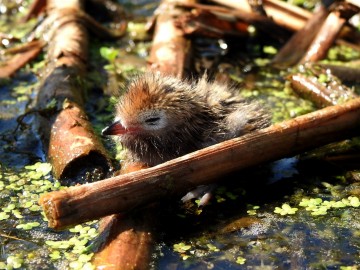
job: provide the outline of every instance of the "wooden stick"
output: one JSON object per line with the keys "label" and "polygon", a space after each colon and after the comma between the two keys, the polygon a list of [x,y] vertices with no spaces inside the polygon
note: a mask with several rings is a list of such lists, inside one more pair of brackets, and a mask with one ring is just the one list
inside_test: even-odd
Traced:
{"label": "wooden stick", "polygon": [[[176,4],[182,7],[195,9],[196,12],[192,11],[190,15],[188,15],[190,23],[189,24],[189,28],[195,28],[196,24],[199,19],[197,17],[205,16],[207,13],[207,16],[211,15],[219,17],[219,21],[228,22],[232,24],[233,36],[236,32],[237,35],[247,33],[247,28],[249,24],[253,25],[271,36],[282,39],[290,33],[282,27],[278,25],[270,18],[266,16],[252,12],[246,12],[240,9],[235,9],[231,8],[212,5],[196,4]],[[220,33],[218,34],[226,35],[227,29],[223,29],[224,25],[220,25],[222,26],[217,28]],[[201,19],[205,22],[204,23],[205,27],[212,27],[211,22],[206,22],[210,19],[205,17]]]}
{"label": "wooden stick", "polygon": [[179,1],[171,0],[167,0],[162,2],[157,11],[158,13],[156,21],[156,27],[149,59],[149,64],[148,68],[151,70],[169,75],[183,77],[190,60],[190,40],[184,37],[184,34],[182,30],[176,27],[176,19],[180,13],[179,9],[175,7],[177,3],[182,3],[187,4],[196,2],[193,0],[185,0]]}
{"label": "wooden stick", "polygon": [[322,24],[325,20],[328,15],[328,11],[324,6],[320,6],[316,11],[312,17],[307,21],[304,27],[295,33],[279,51],[276,55],[272,60],[272,64],[281,67],[285,67],[294,65],[298,63],[304,55]]}
{"label": "wooden stick", "polygon": [[22,20],[25,22],[29,21],[30,19],[38,16],[43,12],[45,11],[46,3],[47,0],[33,0],[28,10],[27,15],[26,13]]}
{"label": "wooden stick", "polygon": [[143,270],[149,269],[150,260],[153,249],[153,234],[149,228],[150,224],[149,219],[155,218],[149,216],[148,212],[140,211],[140,213],[131,213],[131,215],[125,215],[117,214],[105,217],[101,221],[101,231],[108,233],[107,242],[104,247],[93,257],[92,264],[98,269],[121,270],[134,269],[138,270],[145,269]]}
{"label": "wooden stick", "polygon": [[13,75],[18,70],[24,66],[30,61],[36,57],[41,51],[44,45],[44,43],[40,41],[33,41],[18,47],[0,51],[0,54],[4,53],[5,54],[12,54],[12,56],[6,61],[0,65],[0,78],[7,78]]}
{"label": "wooden stick", "polygon": [[[99,231],[106,236],[102,245],[97,251],[92,259],[92,263],[97,269],[126,270],[138,269],[136,270],[148,269],[151,260],[151,256],[154,245],[154,228],[156,228],[158,219],[156,218],[158,211],[154,208],[142,208],[134,213],[122,214],[116,214],[105,217],[100,220],[100,226]],[[126,163],[121,168],[121,174],[137,171],[149,167],[142,163]]]}
{"label": "wooden stick", "polygon": [[269,127],[186,155],[151,168],[97,182],[50,193],[40,198],[40,203],[43,207],[51,227],[58,229],[71,225],[114,213],[125,212],[137,207],[142,206],[166,196],[181,195],[197,186],[212,183],[222,175],[252,166],[286,157],[292,156],[313,148],[335,141],[343,139],[358,133],[360,124],[360,98],[339,105],[330,107],[280,123]]}
{"label": "wooden stick", "polygon": [[[78,20],[77,14],[81,12],[83,3],[79,0],[66,1],[56,0],[47,0],[47,7],[50,18],[58,23],[53,23],[49,32],[52,33],[47,54],[47,73],[44,77],[39,90],[36,107],[40,113],[36,124],[39,131],[42,135],[44,145],[48,148],[48,158],[52,165],[55,178],[73,177],[85,171],[85,166],[89,171],[96,167],[102,169],[104,174],[111,168],[111,163],[106,151],[91,126],[82,107],[84,103],[83,88],[79,79],[84,75],[86,68],[88,41],[88,34],[85,25]],[[61,12],[65,9],[69,11],[66,16]],[[53,108],[49,109],[52,103]]]}
{"label": "wooden stick", "polygon": [[345,24],[346,20],[340,17],[340,12],[335,11],[330,13],[325,21],[321,27],[321,28],[314,39],[303,58],[301,59],[300,63],[313,62],[323,59],[326,55],[329,49],[334,42],[344,24]]}
{"label": "wooden stick", "polygon": [[[304,26],[306,22],[311,16],[311,12],[305,10],[278,0],[264,0],[263,3],[264,9],[267,15],[273,19],[275,23],[284,27],[287,29],[294,31],[300,30]],[[212,1],[247,13],[251,13],[253,12],[248,4],[247,0],[212,0]]]}
{"label": "wooden stick", "polygon": [[[345,2],[341,2],[340,4],[335,4],[334,9],[328,16],[322,25],[319,31],[315,37],[307,52],[302,59],[300,63],[310,62],[314,62],[323,59],[326,55],[328,51],[331,46],[335,41],[337,37],[341,35],[341,30],[345,28],[345,22],[360,11],[359,7]],[[352,32],[354,36],[356,36],[356,32],[350,31],[350,33]],[[350,34],[345,33],[348,31],[343,31],[345,36]]]}
{"label": "wooden stick", "polygon": [[336,81],[333,75],[327,74],[330,78],[331,83],[331,87],[330,87],[319,82],[316,77],[309,77],[302,74],[294,74],[289,77],[290,83],[293,89],[297,94],[303,98],[308,99],[314,103],[318,108],[322,108],[326,106],[335,105],[349,100],[358,96],[352,91],[345,86]]}
{"label": "wooden stick", "polygon": [[207,9],[198,7],[203,5],[196,5],[195,3],[196,10],[192,10],[192,12],[183,14],[183,16],[179,16],[177,21],[177,26],[187,35],[192,35],[206,37],[218,38],[222,38],[230,36],[237,37],[244,37],[249,35],[248,31],[247,31],[249,24],[242,22],[238,20],[229,12],[225,14],[220,14],[226,16],[220,16],[214,12],[208,11],[214,6],[205,6],[207,7],[211,7]]}
{"label": "wooden stick", "polygon": [[331,73],[338,77],[341,81],[345,81],[349,82],[358,83],[360,82],[360,69],[358,68],[351,67],[339,65],[327,64],[320,64],[321,67],[331,70]]}

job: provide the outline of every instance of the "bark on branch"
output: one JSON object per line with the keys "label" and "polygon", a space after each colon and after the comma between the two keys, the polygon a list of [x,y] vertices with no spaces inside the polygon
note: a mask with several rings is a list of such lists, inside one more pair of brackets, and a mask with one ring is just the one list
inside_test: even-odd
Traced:
{"label": "bark on branch", "polygon": [[179,3],[187,4],[195,2],[192,0],[184,0],[180,1],[166,0],[161,3],[157,11],[158,15],[156,21],[156,27],[149,59],[149,69],[155,71],[169,75],[183,77],[187,67],[188,67],[190,56],[190,40],[186,39],[182,30],[176,27],[176,19],[181,13],[181,9],[174,7]]}
{"label": "bark on branch", "polygon": [[[83,109],[84,99],[84,86],[81,82],[86,68],[88,41],[88,35],[86,27],[78,18],[77,14],[81,12],[82,2],[77,0],[65,1],[47,0],[47,7],[50,18],[59,18],[58,24],[54,24],[50,30],[51,34],[47,56],[47,73],[40,87],[36,107],[39,112],[38,127],[43,139],[44,144],[47,148],[48,158],[52,164],[54,176],[58,178],[77,176],[88,168],[92,170],[101,168],[105,174],[112,165],[103,146],[95,134],[89,122]],[[62,16],[62,10],[73,11],[66,16]]]}
{"label": "bark on branch", "polygon": [[51,227],[58,229],[71,225],[114,213],[125,212],[137,207],[146,205],[165,196],[181,195],[199,185],[214,183],[219,176],[238,170],[263,163],[298,154],[307,150],[335,141],[340,140],[359,133],[360,115],[360,98],[339,105],[330,107],[274,125],[262,130],[203,149],[178,158],[151,168],[101,181],[47,194],[40,199],[40,203],[43,207]]}
{"label": "bark on branch", "polygon": [[[300,29],[304,26],[306,22],[311,16],[311,12],[305,10],[290,4],[277,0],[263,0],[263,6],[265,11],[267,15],[273,19],[275,23],[283,27],[292,31],[296,31]],[[246,0],[212,0],[213,2],[233,8],[246,13],[252,13],[251,7]]]}

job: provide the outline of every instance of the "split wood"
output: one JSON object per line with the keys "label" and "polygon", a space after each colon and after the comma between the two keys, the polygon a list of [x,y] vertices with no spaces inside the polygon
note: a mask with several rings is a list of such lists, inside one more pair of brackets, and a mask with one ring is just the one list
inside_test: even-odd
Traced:
{"label": "split wood", "polygon": [[[48,159],[52,165],[55,178],[75,177],[84,172],[84,167],[90,170],[94,168],[101,168],[104,173],[112,167],[109,156],[92,127],[83,108],[84,98],[83,86],[80,82],[85,73],[88,49],[88,33],[84,24],[78,20],[78,13],[82,13],[83,1],[79,0],[66,1],[56,0],[47,0],[48,18],[52,18],[54,22],[49,32],[52,33],[49,43],[47,55],[47,72],[40,86],[35,108],[40,112],[35,124],[42,136],[43,142],[48,149]],[[73,11],[65,16],[63,16],[62,10]],[[53,101],[57,101],[52,110],[48,109]]]}
{"label": "split wood", "polygon": [[[337,80],[333,78],[332,80],[332,84],[330,87],[323,84],[313,78],[306,76],[302,74],[294,74],[288,77],[293,90],[300,96],[304,98],[312,101],[318,108],[322,108],[326,106],[335,105],[352,99],[358,96],[355,93],[342,84],[337,83]],[[329,73],[328,76],[332,76]]]}
{"label": "split wood", "polygon": [[[184,18],[179,17],[179,25],[186,34],[190,34],[194,31],[203,36],[214,36],[219,38],[227,35],[242,36],[249,34],[247,29],[249,25],[254,25],[255,27],[260,29],[267,34],[277,39],[282,39],[290,33],[281,26],[277,25],[270,17],[252,12],[248,12],[238,9],[231,8],[213,5],[196,4],[182,4],[178,3],[179,6],[190,9],[194,9],[190,14],[185,13]],[[201,31],[202,27],[205,31]]]}
{"label": "split wood", "polygon": [[[268,16],[273,19],[275,23],[283,27],[292,31],[297,31],[301,29],[305,24],[307,20],[311,17],[312,13],[306,10],[287,3],[277,0],[263,0],[263,6],[265,11]],[[212,1],[222,5],[226,6],[248,13],[252,13],[251,7],[246,0],[212,0]]]}
{"label": "split wood", "polygon": [[186,39],[182,30],[176,27],[176,18],[182,13],[181,9],[176,8],[176,4],[182,3],[183,4],[193,4],[195,0],[184,0],[180,1],[170,0],[164,0],[158,8],[157,13],[155,32],[152,43],[152,47],[150,53],[148,69],[154,71],[169,75],[176,76],[180,78],[183,77],[188,68],[191,54],[190,51],[190,40]]}
{"label": "split wood", "polygon": [[[296,32],[279,51],[273,59],[271,64],[281,67],[292,66],[298,63],[304,56],[314,38],[321,27],[323,23],[326,19],[329,13],[325,7],[321,5],[314,13],[314,14],[306,23],[303,28]],[[296,48],[296,50],[293,49]]]}
{"label": "split wood", "polygon": [[48,219],[50,227],[59,229],[114,213],[125,212],[140,206],[144,206],[161,198],[181,195],[199,185],[214,183],[222,175],[266,162],[277,160],[281,158],[292,156],[323,145],[359,134],[360,124],[360,97],[344,104],[325,108],[296,118],[273,125],[269,127],[186,155],[164,163],[154,167],[92,183],[46,194],[39,199]]}
{"label": "split wood", "polygon": [[328,51],[334,42],[344,24],[345,24],[346,20],[340,16],[340,12],[334,11],[329,14],[319,30],[304,56],[299,63],[314,62],[321,60],[326,57]]}
{"label": "split wood", "polygon": [[157,214],[144,208],[144,211],[140,211],[137,213],[129,215],[117,214],[111,215],[101,219],[100,226],[101,233],[107,234],[105,241],[104,246],[97,251],[92,259],[92,263],[97,269],[126,270],[131,269],[144,270],[148,269],[151,261],[151,256],[154,248],[154,233],[151,228],[152,222],[151,222]]}

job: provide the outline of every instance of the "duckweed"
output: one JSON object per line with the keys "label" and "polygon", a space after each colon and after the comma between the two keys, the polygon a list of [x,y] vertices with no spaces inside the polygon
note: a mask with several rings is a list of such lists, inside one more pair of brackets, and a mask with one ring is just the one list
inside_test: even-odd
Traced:
{"label": "duckweed", "polygon": [[184,253],[189,250],[190,250],[192,246],[190,245],[186,245],[185,243],[181,242],[173,245],[174,251],[175,251],[179,253]]}
{"label": "duckweed", "polygon": [[298,208],[292,207],[288,204],[286,203],[284,203],[281,208],[279,207],[275,207],[274,213],[277,213],[281,215],[291,215],[295,214],[298,210]]}
{"label": "duckweed", "polygon": [[21,267],[24,261],[22,257],[18,256],[9,256],[6,261],[7,265],[7,267],[3,269],[10,269],[14,268],[12,269],[17,269]]}
{"label": "duckweed", "polygon": [[263,49],[264,53],[271,54],[271,55],[275,55],[277,53],[277,49],[275,47],[271,46],[264,46]]}
{"label": "duckweed", "polygon": [[5,212],[0,212],[0,221],[3,220],[5,220],[9,218],[11,216]]}
{"label": "duckweed", "polygon": [[107,61],[112,62],[115,60],[119,53],[119,51],[117,49],[108,47],[101,47],[100,50],[100,55],[107,60]]}
{"label": "duckweed", "polygon": [[320,198],[303,198],[299,204],[299,206],[304,207],[306,211],[308,211],[312,213],[310,214],[316,216],[321,215],[326,215],[328,211],[328,210],[337,208],[354,207],[359,207],[360,205],[360,201],[358,197],[352,196],[347,197],[349,198],[344,198],[338,201],[332,201],[334,200],[328,201],[324,201]]}
{"label": "duckweed", "polygon": [[59,250],[54,250],[53,252],[49,254],[49,257],[54,260],[57,260],[61,258],[61,254]]}
{"label": "duckweed", "polygon": [[[58,261],[62,264],[67,263],[69,268],[74,269],[93,269],[90,263],[93,253],[89,250],[88,243],[98,235],[98,231],[95,227],[98,223],[92,222],[70,228],[68,232],[57,233],[47,229],[45,216],[38,202],[40,195],[47,192],[63,188],[59,182],[51,178],[51,165],[47,163],[42,163],[38,162],[34,164],[26,166],[25,169],[18,172],[5,171],[0,174],[2,180],[0,186],[8,192],[3,194],[3,198],[0,202],[1,209],[0,214],[0,221],[4,222],[4,230],[14,228],[16,238],[16,230],[30,234],[41,235],[37,237],[44,238],[45,246],[41,248],[47,251],[48,258],[55,262]],[[14,269],[26,267],[30,263],[31,265],[30,253],[26,257],[24,249],[15,251],[7,252],[7,256],[4,261],[0,261],[0,269]],[[52,235],[55,239],[47,239]]]}
{"label": "duckweed", "polygon": [[359,207],[360,205],[360,201],[358,197],[353,196],[349,196],[348,198],[350,206],[355,207]]}
{"label": "duckweed", "polygon": [[[239,196],[243,194],[243,190],[240,190],[228,191],[225,186],[220,186],[222,187],[218,187],[215,192],[215,198],[217,203],[220,203],[228,201],[226,200],[228,199],[232,200],[236,200]],[[241,194],[238,194],[239,193]]]}
{"label": "duckweed", "polygon": [[239,257],[236,258],[236,263],[241,265],[244,264],[245,264],[246,260],[245,258],[239,256]]}
{"label": "duckweed", "polygon": [[214,245],[210,243],[206,245],[208,247],[209,251],[211,251],[215,252],[220,251],[220,249]]}
{"label": "duckweed", "polygon": [[30,222],[28,223],[20,224],[16,226],[17,229],[30,230],[34,228],[35,227],[41,226],[40,225],[40,223],[38,222]]}
{"label": "duckweed", "polygon": [[179,253],[182,259],[183,260],[187,260],[190,256],[192,252],[191,251],[192,246],[186,244],[182,242],[173,245],[173,250],[178,253]]}
{"label": "duckweed", "polygon": [[248,205],[247,208],[248,208],[247,213],[249,215],[255,215],[257,214],[257,210],[261,209],[260,208],[260,206],[254,205]]}
{"label": "duckweed", "polygon": [[352,266],[340,266],[340,270],[358,270],[358,266],[354,265]]}

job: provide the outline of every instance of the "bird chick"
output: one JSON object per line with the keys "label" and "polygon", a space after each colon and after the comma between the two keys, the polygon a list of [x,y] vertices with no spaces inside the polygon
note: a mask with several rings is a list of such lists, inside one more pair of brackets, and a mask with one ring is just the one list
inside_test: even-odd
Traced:
{"label": "bird chick", "polygon": [[127,148],[132,159],[153,166],[188,153],[265,127],[270,124],[270,116],[257,102],[249,102],[241,98],[234,89],[222,84],[207,81],[206,75],[196,81],[181,80],[177,78],[153,73],[146,73],[137,76],[130,82],[125,93],[121,97],[116,107],[115,122],[103,130],[102,135],[114,135]]}

